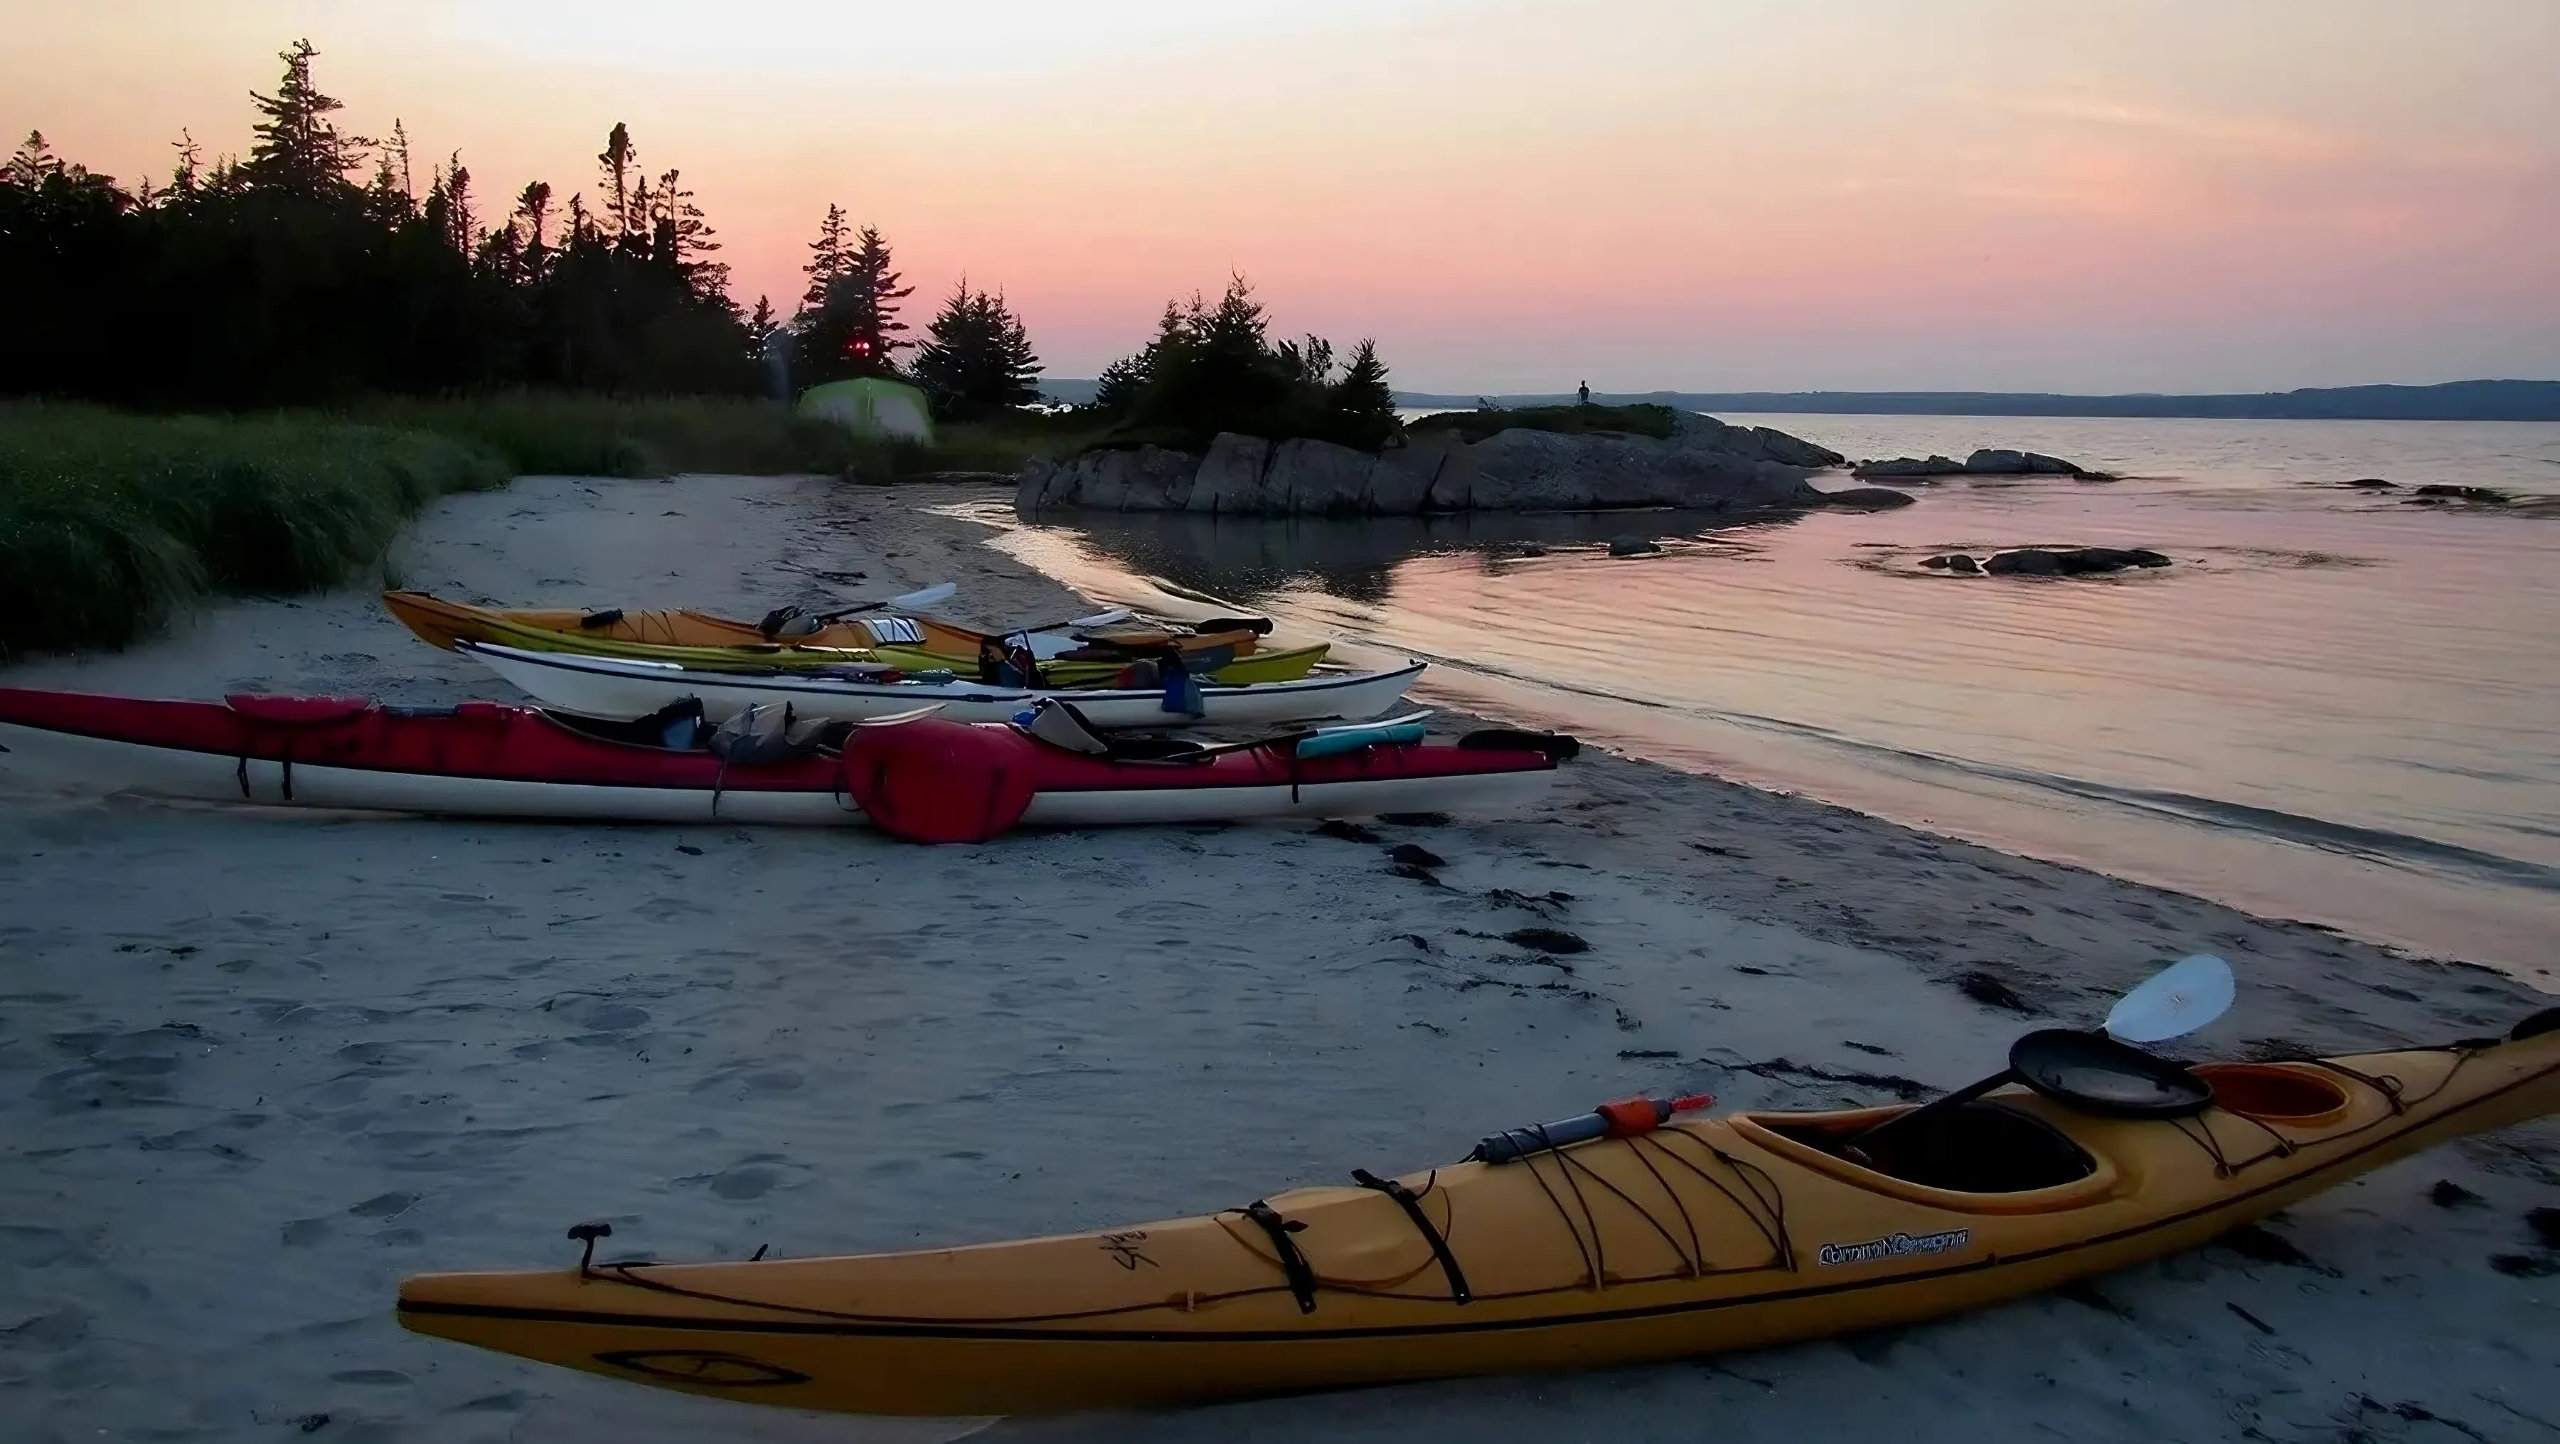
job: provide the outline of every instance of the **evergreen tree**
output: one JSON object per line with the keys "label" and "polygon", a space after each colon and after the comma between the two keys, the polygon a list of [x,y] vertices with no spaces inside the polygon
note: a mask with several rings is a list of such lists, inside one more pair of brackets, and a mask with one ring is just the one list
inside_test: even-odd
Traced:
{"label": "evergreen tree", "polygon": [[446,166],[434,178],[422,215],[430,229],[455,253],[467,257],[473,255],[478,238],[477,222],[471,207],[469,170],[460,163],[458,150],[452,154]]}
{"label": "evergreen tree", "polygon": [[1308,437],[1372,449],[1390,443],[1398,433],[1384,367],[1367,341],[1354,351],[1350,371],[1335,381],[1334,348],[1315,335],[1274,346],[1268,341],[1268,317],[1239,275],[1214,305],[1195,293],[1187,303],[1168,303],[1154,338],[1140,352],[1104,368],[1093,410],[1116,423],[1112,435],[1123,442],[1146,441],[1197,449],[1222,430],[1269,438]]}
{"label": "evergreen tree", "polygon": [[1363,338],[1355,347],[1343,376],[1331,386],[1332,401],[1340,422],[1340,438],[1348,444],[1375,451],[1404,434],[1386,367],[1377,357],[1375,341]]}
{"label": "evergreen tree", "polygon": [[[912,294],[892,268],[889,248],[875,228],[866,227],[854,237],[853,248],[842,253],[842,266],[826,285],[817,304],[794,318],[798,354],[797,375],[809,384],[852,377],[897,375],[892,351],[910,344],[894,335],[908,328],[894,318],[898,301]],[[812,272],[824,259],[824,253],[813,245]],[[838,220],[841,214],[830,208],[830,222]],[[821,245],[830,234],[822,229]]]}
{"label": "evergreen tree", "polygon": [[411,150],[404,123],[396,117],[391,136],[377,149],[375,174],[366,189],[366,208],[383,225],[396,227],[416,217],[417,205],[412,187]]}
{"label": "evergreen tree", "polygon": [[1333,348],[1328,340],[1308,334],[1302,342],[1282,342],[1278,349],[1278,354],[1295,380],[1308,385],[1321,386],[1329,384],[1334,366]]}
{"label": "evergreen tree", "polygon": [[245,170],[251,184],[302,197],[329,197],[347,187],[346,174],[359,163],[363,140],[341,135],[328,117],[343,108],[342,103],[316,89],[310,64],[319,52],[304,38],[279,54],[286,67],[274,96],[252,93],[252,99],[264,119],[253,127],[257,137]]}
{"label": "evergreen tree", "polygon": [[681,187],[679,170],[671,168],[660,175],[658,187],[652,198],[652,253],[677,269],[701,296],[727,305],[726,288],[730,270],[726,264],[700,258],[721,248],[715,232],[694,200],[694,192]]}
{"label": "evergreen tree", "polygon": [[1022,324],[1000,295],[971,291],[964,279],[929,325],[927,341],[918,349],[912,370],[944,416],[960,416],[987,409],[1017,407],[1038,400],[1037,376],[1041,368]]}
{"label": "evergreen tree", "polygon": [[803,310],[814,311],[823,305],[834,282],[844,274],[848,258],[849,233],[846,215],[841,206],[830,203],[817,238],[808,245],[812,256],[803,269],[810,279],[801,301]]}
{"label": "evergreen tree", "polygon": [[548,223],[553,191],[547,182],[536,181],[527,184],[520,193],[505,230],[514,239],[513,248],[517,256],[516,277],[525,282],[538,282],[550,274],[552,253],[548,235]]}
{"label": "evergreen tree", "polygon": [[913,294],[913,287],[900,286],[901,275],[891,268],[891,251],[876,227],[866,226],[856,235],[857,246],[846,262],[844,276],[854,313],[848,353],[866,374],[895,374],[892,351],[914,344],[896,336],[909,328],[895,318],[899,302]]}
{"label": "evergreen tree", "polygon": [[190,131],[182,128],[180,140],[171,143],[178,153],[167,192],[173,199],[171,203],[182,204],[195,195],[199,188],[202,166],[201,148],[193,139]]}
{"label": "evergreen tree", "polygon": [[[628,243],[634,236],[646,236],[646,225],[642,210],[635,205],[634,182],[639,161],[626,124],[618,121],[608,133],[606,148],[597,157],[600,167],[600,195],[604,208],[599,219],[610,228],[606,239]],[[645,177],[638,181],[645,188]]]}

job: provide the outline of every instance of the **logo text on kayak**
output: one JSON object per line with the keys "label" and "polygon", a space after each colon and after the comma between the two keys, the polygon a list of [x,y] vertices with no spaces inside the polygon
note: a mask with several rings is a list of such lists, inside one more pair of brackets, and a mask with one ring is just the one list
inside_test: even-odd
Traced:
{"label": "logo text on kayak", "polygon": [[1867,1263],[1910,1256],[1938,1254],[1960,1250],[1970,1242],[1970,1229],[1955,1229],[1918,1235],[1899,1232],[1864,1242],[1823,1244],[1816,1253],[1819,1264],[1825,1266]]}

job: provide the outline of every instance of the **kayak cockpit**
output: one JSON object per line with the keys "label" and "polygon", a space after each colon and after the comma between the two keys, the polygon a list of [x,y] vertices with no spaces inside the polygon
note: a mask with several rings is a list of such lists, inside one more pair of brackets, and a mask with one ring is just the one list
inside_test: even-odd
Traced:
{"label": "kayak cockpit", "polygon": [[1870,1192],[1962,1211],[2012,1213],[2039,1212],[2080,1206],[2114,1192],[2120,1177],[2113,1162],[2087,1148],[2031,1106],[1988,1100],[1963,1105],[1896,1131],[1873,1152],[1851,1153],[1858,1136],[1876,1125],[1914,1111],[1898,1107],[1819,1113],[1761,1113],[1734,1115],[1727,1121],[1743,1138],[1794,1163]]}

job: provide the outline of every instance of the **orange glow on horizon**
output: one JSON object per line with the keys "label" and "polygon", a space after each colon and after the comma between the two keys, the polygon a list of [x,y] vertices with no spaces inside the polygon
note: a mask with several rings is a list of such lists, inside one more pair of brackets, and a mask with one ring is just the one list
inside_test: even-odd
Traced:
{"label": "orange glow on horizon", "polygon": [[26,17],[0,64],[0,125],[42,129],[60,153],[127,178],[165,175],[181,126],[216,154],[246,149],[249,90],[272,84],[276,48],[308,33],[350,129],[377,135],[402,119],[425,165],[458,149],[488,207],[532,178],[589,194],[604,130],[627,120],[649,169],[679,166],[718,230],[740,302],[796,303],[803,246],[829,201],[887,233],[909,284],[911,326],[961,279],[1008,294],[1056,376],[1086,376],[1142,341],[1167,297],[1251,276],[1282,330],[1378,339],[1401,387],[1455,391],[1686,388],[2235,389],[2560,372],[2560,274],[2545,259],[2560,224],[2560,96],[2514,69],[2526,55],[2560,56],[2560,7],[2543,0],[2456,0],[2421,17],[2379,0],[2173,0],[2100,14],[2018,0],[1840,0],[1813,13],[1771,0],[1631,0],[1602,12],[1490,0],[1321,0],[1287,10],[1235,0],[1101,0],[1080,9],[960,0],[885,20],[867,7],[747,0],[712,14],[651,0],[417,4],[128,0]]}

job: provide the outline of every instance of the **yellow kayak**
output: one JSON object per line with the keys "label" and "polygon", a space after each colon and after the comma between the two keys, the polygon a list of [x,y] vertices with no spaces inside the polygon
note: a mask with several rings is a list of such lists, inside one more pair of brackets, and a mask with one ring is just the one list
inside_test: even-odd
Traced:
{"label": "yellow kayak", "polygon": [[[974,676],[982,634],[923,617],[840,622],[787,641],[766,640],[755,626],[684,610],[582,612],[571,609],[502,609],[471,606],[412,591],[390,591],[383,598],[391,614],[424,640],[445,650],[466,639],[532,650],[674,663],[695,670],[738,672],[877,663],[914,671],[950,668]],[[1136,648],[1176,642],[1188,651],[1202,644],[1235,648],[1235,659],[1209,676],[1218,685],[1240,686],[1305,678],[1326,655],[1328,645],[1255,651],[1253,634],[1244,631],[1199,636],[1121,629],[1106,634],[1114,645]],[[1126,662],[1059,659],[1041,663],[1043,683],[1060,689],[1110,684]],[[882,636],[922,640],[884,642]]]}
{"label": "yellow kayak", "polygon": [[2494,1039],[2347,1057],[2174,1069],[2195,1097],[2181,1117],[2115,1117],[2012,1088],[1907,1129],[1896,1150],[1870,1157],[1853,1138],[1904,1109],[1734,1115],[1671,1121],[1550,1151],[1273,1195],[1244,1209],[1079,1235],[865,1256],[683,1265],[640,1263],[409,1278],[397,1306],[408,1329],[613,1377],[771,1405],[881,1413],[1002,1414],[1145,1405],[1446,1376],[1620,1365],[1748,1348],[1898,1324],[1991,1303],[2195,1246],[2310,1194],[2443,1140],[2536,1118],[2560,1108],[2560,1009]]}

